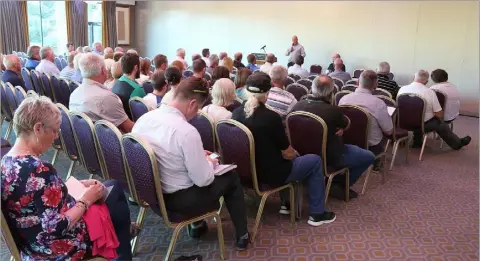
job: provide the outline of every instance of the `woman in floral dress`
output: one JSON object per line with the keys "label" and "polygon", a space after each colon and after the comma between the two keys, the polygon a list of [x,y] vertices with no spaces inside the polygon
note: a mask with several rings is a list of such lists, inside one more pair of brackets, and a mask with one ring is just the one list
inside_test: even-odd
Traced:
{"label": "woman in floral dress", "polygon": [[[61,121],[61,115],[59,110],[48,97],[41,97],[29,97],[22,102],[16,111],[13,119],[15,131],[17,138],[14,145],[7,155],[3,156],[1,163],[1,204],[3,213],[21,253],[23,260],[79,260],[91,257],[92,243],[89,236],[86,224],[82,217],[88,207],[102,197],[105,185],[94,180],[80,181],[88,188],[81,199],[77,201],[68,194],[67,188],[52,165],[40,159],[40,155],[47,151],[59,134]],[[117,249],[118,260],[131,260],[130,231],[130,214],[124,193],[116,181],[108,181],[113,187],[106,202],[120,245]]]}

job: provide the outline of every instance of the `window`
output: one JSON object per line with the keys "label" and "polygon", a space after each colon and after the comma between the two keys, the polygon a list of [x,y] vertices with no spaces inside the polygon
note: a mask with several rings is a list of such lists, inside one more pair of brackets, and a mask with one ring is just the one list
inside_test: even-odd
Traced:
{"label": "window", "polygon": [[102,3],[98,1],[85,1],[88,5],[88,37],[89,47],[90,45],[91,47],[94,42],[102,42]]}
{"label": "window", "polygon": [[30,45],[49,46],[53,49],[56,54],[62,54],[66,52],[67,33],[65,3],[64,1],[27,1],[27,10]]}

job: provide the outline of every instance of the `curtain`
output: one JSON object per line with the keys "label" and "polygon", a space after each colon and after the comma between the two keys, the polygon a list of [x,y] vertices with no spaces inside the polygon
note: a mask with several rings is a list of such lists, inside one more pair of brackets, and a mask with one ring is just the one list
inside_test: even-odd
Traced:
{"label": "curtain", "polygon": [[116,1],[103,1],[102,4],[102,41],[104,47],[110,47],[115,48],[117,45],[117,39],[116,16]]}
{"label": "curtain", "polygon": [[27,15],[27,1],[0,1],[0,38],[3,43],[2,43],[0,52],[9,54],[13,51],[17,51],[26,52],[26,50],[29,45],[28,24]]}
{"label": "curtain", "polygon": [[72,42],[75,46],[75,47],[79,47],[88,45],[88,21],[87,4],[82,1],[78,0],[72,1],[65,1],[66,7],[67,33],[68,42]]}

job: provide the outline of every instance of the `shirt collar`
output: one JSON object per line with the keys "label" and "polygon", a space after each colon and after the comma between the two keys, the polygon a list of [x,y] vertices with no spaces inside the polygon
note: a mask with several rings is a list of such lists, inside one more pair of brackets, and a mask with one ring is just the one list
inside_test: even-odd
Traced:
{"label": "shirt collar", "polygon": [[126,76],[124,75],[123,75],[117,80],[124,82],[126,82],[131,86],[136,89],[141,87],[138,83],[132,80]]}
{"label": "shirt collar", "polygon": [[355,91],[355,93],[362,93],[367,94],[371,94],[373,93],[369,90],[364,88],[358,87],[357,87]]}
{"label": "shirt collar", "polygon": [[83,78],[81,86],[82,85],[93,85],[106,90],[110,90],[107,87],[102,84],[98,82],[87,78]]}
{"label": "shirt collar", "polygon": [[168,105],[166,104],[162,104],[159,108],[160,111],[166,113],[176,115],[180,117],[184,120],[187,121],[187,120],[184,114],[176,108]]}

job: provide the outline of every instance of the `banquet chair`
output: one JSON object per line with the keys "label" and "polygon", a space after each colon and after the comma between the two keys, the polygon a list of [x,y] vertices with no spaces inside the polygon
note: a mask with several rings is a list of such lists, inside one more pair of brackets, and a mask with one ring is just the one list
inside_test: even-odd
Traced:
{"label": "banquet chair", "polygon": [[380,95],[386,96],[390,98],[392,98],[392,94],[386,90],[381,88],[376,88],[373,92],[372,90],[372,94],[377,96]]}
{"label": "banquet chair", "polygon": [[306,78],[312,81],[318,76],[320,75],[314,74],[309,76]]}
{"label": "banquet chair", "polygon": [[1,83],[0,89],[1,99],[1,108],[2,116],[1,123],[3,124],[4,120],[8,122],[8,126],[4,136],[3,138],[7,140],[9,138],[11,131],[13,127],[13,113],[12,109],[10,105],[11,102],[7,96],[6,92],[6,88],[10,88],[11,87],[7,86],[2,82]]}
{"label": "banquet chair", "polygon": [[286,91],[294,95],[294,97],[298,100],[296,101],[300,101],[303,96],[308,94],[309,92],[309,91],[306,86],[302,85],[298,83],[292,83],[287,86]]}
{"label": "banquet chair", "polygon": [[291,84],[296,82],[295,79],[289,76],[288,75],[285,82],[285,86],[287,86]]}
{"label": "banquet chair", "polygon": [[69,102],[71,93],[70,91],[69,84],[68,80],[66,80],[62,78],[59,79],[55,76],[51,76],[50,78],[52,85],[52,89],[53,93],[56,98],[57,103],[59,103],[63,105],[67,108],[69,108]]}
{"label": "banquet chair", "polygon": [[361,74],[365,69],[357,69],[353,71],[353,77],[351,78],[357,78],[357,79],[359,78]]}
{"label": "banquet chair", "polygon": [[146,80],[148,81],[144,81],[143,85],[142,83],[142,88],[143,88],[146,94],[154,92],[153,91],[153,86],[151,80]]}
{"label": "banquet chair", "polygon": [[[446,102],[447,98],[447,95],[444,93],[438,90],[434,90],[438,100],[440,104],[443,111],[445,111]],[[452,131],[453,131],[453,120],[446,122],[449,126]],[[443,148],[443,142],[444,144],[443,138],[441,141],[440,148]]]}
{"label": "banquet chair", "polygon": [[299,75],[295,74],[290,74],[287,76],[293,78],[295,82],[303,78]]}
{"label": "banquet chair", "polygon": [[388,74],[388,79],[390,80],[394,80],[395,78],[395,77],[394,73],[390,72]]}
{"label": "banquet chair", "polygon": [[242,106],[242,101],[239,99],[237,98],[233,100],[231,104],[225,107],[228,111],[232,112],[237,108]]}
{"label": "banquet chair", "polygon": [[61,61],[59,57],[55,57],[54,59],[54,63],[60,72],[63,68],[62,67],[62,65]]}
{"label": "banquet chair", "polygon": [[40,95],[44,95],[43,91],[42,82],[41,84],[40,74],[36,71],[31,69],[30,74],[32,80],[33,86],[35,92]]}
{"label": "banquet chair", "polygon": [[7,102],[11,109],[12,113],[12,115],[14,114],[19,105],[19,103],[17,100],[15,90],[13,86],[10,82],[6,82],[8,83],[4,83],[4,86],[7,99]]}
{"label": "banquet chair", "polygon": [[79,161],[80,157],[79,150],[77,143],[76,143],[71,120],[68,109],[64,105],[57,103],[56,105],[59,109],[61,113],[61,117],[62,121],[61,121],[59,137],[60,138],[61,146],[64,152],[71,161],[67,172],[66,181],[70,177],[73,171],[75,163]]}
{"label": "banquet chair", "polygon": [[395,107],[396,109],[397,105],[397,104],[391,97],[382,95],[376,95],[376,97],[380,99],[389,107]]}
{"label": "banquet chair", "polygon": [[190,120],[189,123],[196,128],[200,135],[204,149],[205,150],[207,150],[211,152],[215,152],[216,151],[215,140],[215,133],[214,129],[215,129],[213,120],[205,113],[200,110],[199,109],[197,116]]}
{"label": "banquet chair", "polygon": [[346,90],[342,90],[344,91],[337,92],[335,95],[335,105],[338,105],[342,97],[348,94],[352,93],[353,92]]}
{"label": "banquet chair", "polygon": [[18,104],[19,106],[27,96],[27,94],[24,89],[20,86],[15,86],[14,91],[16,100]]}
{"label": "banquet chair", "polygon": [[54,95],[53,96],[52,86],[50,81],[50,77],[49,75],[45,73],[41,73],[40,76],[40,81],[43,92],[42,91],[43,95],[44,95],[48,97],[54,102],[56,101]]}
{"label": "banquet chair", "polygon": [[194,75],[194,72],[190,70],[186,70],[183,72],[183,76],[186,78],[190,77]]}
{"label": "banquet chair", "polygon": [[296,82],[298,84],[300,84],[304,86],[310,91],[313,83],[313,81],[306,78],[305,79],[301,79]]}
{"label": "banquet chair", "polygon": [[130,111],[133,122],[135,122],[143,115],[149,111],[149,107],[147,106],[142,98],[138,97],[132,97],[134,98],[130,98],[129,103]]}
{"label": "banquet chair", "polygon": [[66,67],[68,66],[67,60],[64,58],[62,58],[60,59],[61,63],[62,70]]}
{"label": "banquet chair", "polygon": [[346,85],[353,85],[357,86],[358,84],[358,79],[350,79],[352,80],[348,80],[345,84]]}
{"label": "banquet chair", "polygon": [[72,81],[69,81],[69,86],[68,84],[70,91],[71,94],[75,89],[79,87],[80,83],[74,80],[70,80]]}
{"label": "banquet chair", "polygon": [[21,74],[25,84],[25,91],[34,90],[36,90],[35,89],[32,82],[31,75],[30,71],[27,69],[23,67],[21,70]]}
{"label": "banquet chair", "polygon": [[343,89],[341,88],[346,84],[340,79],[335,77],[331,77],[333,81],[333,83],[339,87],[339,89]]}
{"label": "banquet chair", "polygon": [[341,87],[342,92],[343,91],[346,90],[348,91],[355,92],[355,91],[357,87],[356,85],[348,84],[347,84]]}
{"label": "banquet chair", "polygon": [[322,72],[322,66],[318,64],[314,64],[310,66],[310,73],[312,74],[316,74],[320,75]]}

